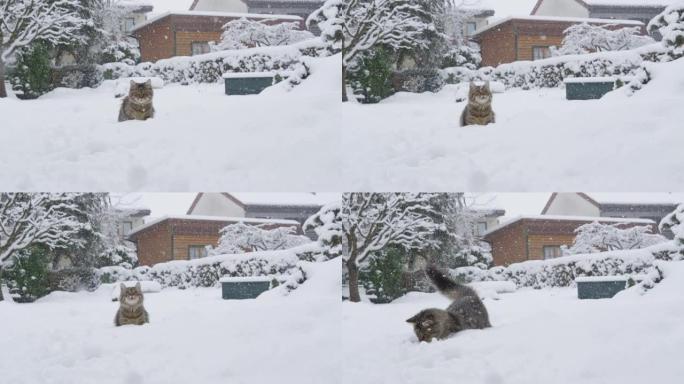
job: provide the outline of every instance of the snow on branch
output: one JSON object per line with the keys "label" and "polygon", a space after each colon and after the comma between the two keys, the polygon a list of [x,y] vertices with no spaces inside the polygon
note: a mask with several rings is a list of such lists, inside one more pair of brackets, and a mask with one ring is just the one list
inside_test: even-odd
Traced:
{"label": "snow on branch", "polygon": [[641,35],[641,27],[630,27],[618,28],[614,25],[591,25],[587,23],[572,25],[564,31],[565,36],[563,40],[561,48],[554,50],[554,55],[584,54],[593,52],[630,50],[635,48],[654,43],[654,41],[651,37]]}
{"label": "snow on branch", "polygon": [[79,247],[83,245],[83,241],[75,237],[82,229],[88,229],[88,224],[80,223],[76,216],[80,211],[72,199],[73,194],[59,193],[1,193],[0,198],[0,266],[6,263],[16,252],[36,244],[43,244],[50,248],[64,248],[68,246]]}
{"label": "snow on branch", "polygon": [[47,1],[25,0],[0,0],[0,60],[5,61],[9,60],[18,49],[25,47],[38,40],[46,41],[54,44],[67,43],[78,41],[84,42],[84,37],[78,33],[83,27],[91,23],[80,17],[78,12],[82,7],[79,0],[63,0]]}
{"label": "snow on branch", "polygon": [[233,254],[237,254],[251,252],[273,250],[280,250],[289,249],[312,241],[305,236],[297,235],[297,228],[293,226],[269,227],[269,225],[250,225],[240,222],[224,227],[221,231],[221,236],[219,240],[218,246],[210,251],[210,255]]}
{"label": "snow on branch", "polygon": [[313,34],[305,30],[300,30],[300,26],[298,22],[284,22],[272,25],[266,24],[266,21],[258,21],[241,18],[242,19],[232,20],[224,25],[221,40],[214,48],[216,50],[224,50],[241,49],[253,47],[289,45],[315,37]]}

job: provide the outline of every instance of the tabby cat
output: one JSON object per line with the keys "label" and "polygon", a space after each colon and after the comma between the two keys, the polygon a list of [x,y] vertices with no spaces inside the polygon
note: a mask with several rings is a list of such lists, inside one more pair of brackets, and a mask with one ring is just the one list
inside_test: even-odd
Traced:
{"label": "tabby cat", "polygon": [[464,109],[461,116],[460,123],[461,126],[476,125],[486,125],[495,122],[495,114],[492,108],[492,102],[493,96],[490,87],[489,80],[482,85],[478,85],[470,81],[470,85],[467,105]]}
{"label": "tabby cat", "polygon": [[491,326],[486,308],[473,289],[452,280],[434,266],[427,267],[426,273],[436,288],[442,293],[453,300],[446,310],[432,308],[423,310],[406,321],[413,324],[414,331],[419,341],[430,342],[434,339],[444,339],[454,333],[467,329],[483,329]]}
{"label": "tabby cat", "polygon": [[145,120],[154,116],[153,99],[153,91],[151,81],[149,79],[143,83],[139,83],[133,80],[130,81],[130,85],[129,94],[123,100],[120,110],[118,120],[120,122],[131,120]]}
{"label": "tabby cat", "polygon": [[136,325],[142,325],[149,322],[149,315],[143,305],[144,298],[140,282],[139,282],[133,287],[126,287],[126,285],[121,282],[120,291],[120,295],[119,299],[120,305],[115,317],[115,325],[118,326],[131,324]]}

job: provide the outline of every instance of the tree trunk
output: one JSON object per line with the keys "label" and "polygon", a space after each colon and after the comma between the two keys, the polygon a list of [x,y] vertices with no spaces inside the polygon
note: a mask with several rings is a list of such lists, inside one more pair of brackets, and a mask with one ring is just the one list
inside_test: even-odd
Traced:
{"label": "tree trunk", "polygon": [[346,67],[343,63],[342,70],[342,102],[347,102],[348,100],[347,96],[346,83]]}
{"label": "tree trunk", "polygon": [[349,298],[351,302],[360,302],[359,283],[359,271],[355,261],[356,257],[351,257],[347,262],[347,266],[349,277]]}
{"label": "tree trunk", "polygon": [[0,264],[0,301],[4,301],[2,289],[3,279],[3,274],[2,267]]}
{"label": "tree trunk", "polygon": [[[5,65],[1,58],[0,60],[0,98],[4,98],[8,96],[7,95],[5,84]],[[0,300],[1,298],[1,292],[0,294]]]}

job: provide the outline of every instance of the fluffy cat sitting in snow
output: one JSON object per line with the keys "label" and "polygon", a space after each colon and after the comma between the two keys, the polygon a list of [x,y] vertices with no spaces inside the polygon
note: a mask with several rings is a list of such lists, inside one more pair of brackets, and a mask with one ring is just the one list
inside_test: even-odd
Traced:
{"label": "fluffy cat sitting in snow", "polygon": [[492,108],[492,102],[493,96],[490,87],[489,81],[485,82],[484,85],[478,85],[471,81],[470,84],[468,99],[468,103],[461,115],[460,124],[461,126],[474,125],[486,125],[495,122],[495,114]]}
{"label": "fluffy cat sitting in snow", "polygon": [[434,339],[444,339],[454,333],[467,329],[483,329],[491,326],[486,308],[474,290],[450,279],[442,272],[431,265],[425,272],[435,286],[440,292],[453,300],[446,310],[432,308],[423,310],[406,321],[413,324],[414,331],[419,341],[430,342]]}
{"label": "fluffy cat sitting in snow", "polygon": [[154,116],[153,99],[153,92],[151,80],[148,79],[145,83],[138,83],[132,80],[130,82],[130,88],[128,96],[124,98],[120,109],[118,121],[120,122],[130,120],[145,120]]}
{"label": "fluffy cat sitting in snow", "polygon": [[133,287],[127,287],[121,282],[119,299],[120,305],[115,317],[115,325],[118,326],[131,324],[136,325],[142,325],[149,322],[149,316],[143,305],[144,297],[142,291],[141,285],[139,282]]}

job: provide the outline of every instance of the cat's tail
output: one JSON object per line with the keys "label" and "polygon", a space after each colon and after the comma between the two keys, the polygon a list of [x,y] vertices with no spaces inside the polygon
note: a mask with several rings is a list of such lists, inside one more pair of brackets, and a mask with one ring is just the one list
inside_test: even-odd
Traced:
{"label": "cat's tail", "polygon": [[450,278],[442,271],[433,265],[429,265],[426,270],[426,274],[430,279],[435,287],[443,294],[453,300],[456,300],[464,297],[471,296],[477,297],[476,293],[472,288],[456,282]]}

